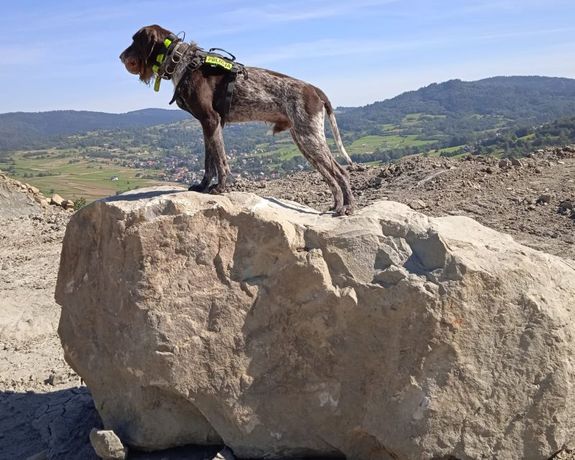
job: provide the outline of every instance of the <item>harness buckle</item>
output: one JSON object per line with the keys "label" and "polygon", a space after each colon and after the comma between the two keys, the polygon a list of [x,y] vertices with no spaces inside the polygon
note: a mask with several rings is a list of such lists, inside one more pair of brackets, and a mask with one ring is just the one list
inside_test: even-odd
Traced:
{"label": "harness buckle", "polygon": [[178,63],[182,60],[184,53],[179,50],[180,46],[182,42],[177,43],[172,52],[169,56],[165,63],[162,74],[162,78],[166,79],[170,79],[177,67]]}

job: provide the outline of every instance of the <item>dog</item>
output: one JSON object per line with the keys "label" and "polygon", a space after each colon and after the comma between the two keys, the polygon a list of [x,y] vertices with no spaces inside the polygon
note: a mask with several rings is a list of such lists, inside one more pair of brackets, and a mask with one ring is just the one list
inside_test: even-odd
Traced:
{"label": "dog", "polygon": [[[174,98],[180,107],[192,114],[201,123],[205,145],[205,173],[200,183],[191,186],[189,190],[219,194],[225,191],[227,178],[230,172],[225,152],[222,131],[224,123],[261,121],[273,124],[273,134],[289,130],[295,143],[302,154],[322,176],[329,186],[334,198],[333,215],[340,216],[352,214],[354,207],[354,200],[347,171],[336,161],[328,146],[324,130],[324,118],[327,113],[338,149],[350,165],[353,165],[343,145],[331,103],[322,90],[308,83],[274,71],[255,67],[244,67],[227,60],[215,58],[221,67],[231,68],[235,64],[233,75],[217,65],[209,66],[197,64],[198,56],[207,54],[194,43],[185,43],[171,32],[157,25],[150,25],[140,29],[132,36],[132,44],[121,53],[120,59],[128,72],[139,76],[140,80],[148,85],[156,76],[156,91],[162,79],[170,79],[176,88]],[[217,184],[212,185],[212,181],[217,175]]]}

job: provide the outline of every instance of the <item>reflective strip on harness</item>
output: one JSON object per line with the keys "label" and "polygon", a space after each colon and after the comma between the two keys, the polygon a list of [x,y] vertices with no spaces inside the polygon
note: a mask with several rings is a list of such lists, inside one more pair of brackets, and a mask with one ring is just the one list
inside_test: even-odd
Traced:
{"label": "reflective strip on harness", "polygon": [[205,58],[205,63],[210,65],[217,66],[221,67],[229,71],[232,70],[234,64],[225,60],[224,59],[217,56],[211,55],[207,55]]}

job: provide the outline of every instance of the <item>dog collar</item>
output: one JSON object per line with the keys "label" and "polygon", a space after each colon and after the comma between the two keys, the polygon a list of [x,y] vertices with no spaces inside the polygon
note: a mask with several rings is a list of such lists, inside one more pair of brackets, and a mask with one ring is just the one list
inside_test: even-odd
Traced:
{"label": "dog collar", "polygon": [[158,92],[160,88],[161,79],[167,76],[169,79],[169,74],[160,73],[161,68],[175,46],[180,40],[175,35],[171,34],[163,40],[163,49],[156,55],[152,69],[156,75],[156,79],[154,85],[154,91]]}

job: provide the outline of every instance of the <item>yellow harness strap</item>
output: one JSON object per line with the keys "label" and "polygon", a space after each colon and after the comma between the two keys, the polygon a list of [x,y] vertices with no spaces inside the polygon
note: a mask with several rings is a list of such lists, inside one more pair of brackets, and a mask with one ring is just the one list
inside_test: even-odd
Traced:
{"label": "yellow harness strap", "polygon": [[[154,85],[154,91],[158,92],[160,88],[161,78],[158,74],[161,65],[164,61],[165,57],[165,53],[161,53],[156,56],[156,63],[152,67],[153,72],[156,74],[156,79]],[[168,38],[166,38],[163,43],[167,51],[173,41]]]}

